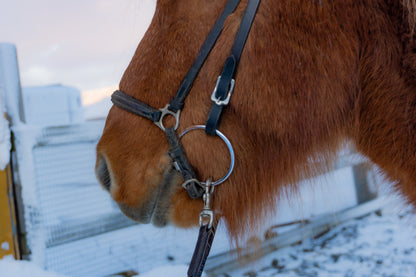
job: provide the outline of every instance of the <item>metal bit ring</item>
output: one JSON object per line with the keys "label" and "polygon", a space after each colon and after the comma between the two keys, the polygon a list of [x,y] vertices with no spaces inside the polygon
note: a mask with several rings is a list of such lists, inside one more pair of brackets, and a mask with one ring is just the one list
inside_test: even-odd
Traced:
{"label": "metal bit ring", "polygon": [[[235,160],[235,156],[233,148],[231,143],[227,137],[221,132],[218,130],[216,130],[216,134],[221,138],[226,145],[228,149],[230,154],[230,158],[231,162],[230,163],[230,167],[227,173],[220,179],[216,181],[210,182],[210,186],[216,186],[222,183],[229,178],[234,168]],[[186,129],[180,134],[179,138],[181,138],[186,134],[191,131],[196,130],[205,130],[206,126],[204,125],[195,125]],[[200,184],[207,185],[207,183],[205,182],[199,182]]]}

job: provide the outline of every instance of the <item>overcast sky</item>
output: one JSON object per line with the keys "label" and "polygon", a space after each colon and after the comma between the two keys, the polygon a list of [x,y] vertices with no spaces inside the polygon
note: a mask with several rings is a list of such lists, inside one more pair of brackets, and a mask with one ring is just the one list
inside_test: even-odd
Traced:
{"label": "overcast sky", "polygon": [[0,42],[9,42],[15,44],[17,48],[22,86],[43,85],[60,83],[77,87],[82,91],[118,85],[121,75],[128,64],[140,39],[144,33],[154,13],[155,0],[72,0],[68,1],[50,0],[0,0]]}

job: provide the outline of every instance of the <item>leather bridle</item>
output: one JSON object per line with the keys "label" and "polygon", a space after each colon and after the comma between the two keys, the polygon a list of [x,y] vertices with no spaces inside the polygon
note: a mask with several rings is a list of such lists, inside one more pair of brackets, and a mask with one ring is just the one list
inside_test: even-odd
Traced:
{"label": "leather bridle", "polygon": [[[204,208],[200,215],[200,230],[198,240],[188,272],[188,276],[201,276],[214,237],[218,218],[214,219],[214,215],[211,209],[211,198],[214,186],[224,181],[230,175],[234,165],[234,153],[230,142],[218,129],[223,110],[228,104],[235,84],[235,76],[241,55],[259,5],[260,0],[249,0],[238,31],[230,54],[226,60],[221,74],[218,79],[210,100],[213,101],[206,125],[199,125],[188,128],[179,136],[176,131],[179,125],[180,113],[184,105],[185,100],[191,89],[192,85],[205,61],[216,42],[222,31],[224,23],[228,16],[233,13],[241,0],[229,0],[203,44],[195,60],[181,84],[176,94],[164,108],[156,109],[118,90],[113,93],[111,100],[117,106],[132,113],[151,120],[166,134],[170,147],[169,154],[177,170],[181,172],[184,180],[183,186],[187,191],[190,197],[194,199],[203,197],[204,203]],[[197,177],[185,154],[184,150],[180,142],[180,138],[189,131],[203,128],[207,134],[214,136],[219,135],[225,142],[229,149],[231,157],[231,165],[227,174],[220,180],[216,182],[207,181],[203,182],[198,181]],[[172,115],[176,121],[173,127],[164,127],[163,120],[166,115]]]}

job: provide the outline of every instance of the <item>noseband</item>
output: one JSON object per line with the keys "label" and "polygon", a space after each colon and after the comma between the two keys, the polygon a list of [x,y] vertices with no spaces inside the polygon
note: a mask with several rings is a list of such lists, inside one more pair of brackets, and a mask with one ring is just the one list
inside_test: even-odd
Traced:
{"label": "noseband", "polygon": [[[214,236],[218,219],[214,220],[214,214],[211,208],[211,198],[214,187],[227,179],[230,175],[234,166],[234,152],[228,139],[218,129],[223,110],[229,103],[235,83],[235,76],[243,49],[259,5],[260,0],[249,0],[230,54],[224,64],[222,72],[218,79],[214,90],[211,96],[212,106],[206,124],[189,127],[179,137],[177,133],[180,117],[180,113],[184,106],[185,100],[191,89],[192,85],[205,61],[215,44],[222,31],[225,20],[232,14],[241,0],[229,0],[220,16],[215,23],[202,46],[195,60],[181,84],[176,94],[164,108],[156,109],[118,90],[113,93],[111,99],[115,105],[127,111],[153,121],[166,134],[170,147],[169,154],[177,170],[181,172],[184,180],[183,186],[187,191],[190,197],[194,199],[203,197],[204,207],[200,215],[200,230],[198,240],[188,272],[188,276],[201,276]],[[214,182],[209,181],[203,182],[198,181],[197,177],[187,158],[184,150],[180,142],[180,138],[187,133],[199,129],[204,129],[207,134],[214,136],[218,135],[226,144],[230,152],[231,158],[231,165],[227,174],[219,180]],[[175,117],[175,125],[171,127],[165,127],[163,123],[164,118],[169,115]]]}

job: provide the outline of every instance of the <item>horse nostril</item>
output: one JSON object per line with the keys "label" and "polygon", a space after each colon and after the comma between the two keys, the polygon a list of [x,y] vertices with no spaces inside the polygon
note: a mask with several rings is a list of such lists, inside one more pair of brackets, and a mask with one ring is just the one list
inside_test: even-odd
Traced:
{"label": "horse nostril", "polygon": [[104,158],[102,157],[101,156],[98,165],[96,169],[96,175],[99,181],[104,188],[108,191],[110,191],[111,183],[110,172],[109,172],[107,164]]}

